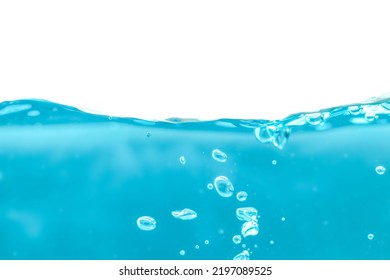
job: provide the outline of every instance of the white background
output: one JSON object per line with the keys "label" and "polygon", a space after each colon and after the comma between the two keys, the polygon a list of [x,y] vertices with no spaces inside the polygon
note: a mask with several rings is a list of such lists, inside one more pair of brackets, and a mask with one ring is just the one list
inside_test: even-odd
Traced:
{"label": "white background", "polygon": [[13,1],[0,1],[0,101],[24,98],[40,98],[106,114],[156,119],[171,117],[193,117],[203,119],[226,118],[281,118],[291,113],[362,101],[372,96],[378,96],[390,92],[390,10],[386,1],[227,1],[200,0],[194,1],[114,1],[85,0],[51,1]]}

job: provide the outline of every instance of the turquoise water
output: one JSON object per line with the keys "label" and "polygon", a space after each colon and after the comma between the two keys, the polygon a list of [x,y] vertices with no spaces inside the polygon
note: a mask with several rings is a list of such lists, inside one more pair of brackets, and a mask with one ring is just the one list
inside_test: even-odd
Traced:
{"label": "turquoise water", "polygon": [[367,104],[332,108],[313,113],[300,113],[279,121],[226,119],[206,122],[177,119],[155,122],[131,118],[120,118],[89,114],[68,106],[37,100],[20,100],[0,103],[0,259],[234,259],[390,259],[390,100],[375,100]]}

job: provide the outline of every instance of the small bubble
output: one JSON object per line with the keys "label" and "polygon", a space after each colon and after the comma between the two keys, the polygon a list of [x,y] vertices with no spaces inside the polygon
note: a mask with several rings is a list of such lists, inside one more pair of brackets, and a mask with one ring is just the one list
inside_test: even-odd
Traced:
{"label": "small bubble", "polygon": [[146,135],[149,139],[151,137],[151,133],[149,132],[147,132]]}
{"label": "small bubble", "polygon": [[209,240],[205,240],[204,243],[206,245],[210,244],[209,243]]}
{"label": "small bubble", "polygon": [[227,198],[227,197],[231,197],[234,191],[234,188],[232,184],[228,178],[224,176],[218,176],[214,181],[214,185],[217,192],[220,196]]}
{"label": "small bubble", "polygon": [[274,243],[273,239],[272,241],[271,239],[270,244],[273,245]]}
{"label": "small bubble", "polygon": [[349,114],[355,115],[359,115],[362,111],[362,106],[354,105],[353,106],[349,106],[348,109],[348,111],[351,113]]}
{"label": "small bubble", "polygon": [[386,171],[386,168],[383,166],[377,166],[375,169],[377,174],[379,175],[383,175]]}
{"label": "small bubble", "polygon": [[180,250],[180,255],[183,256],[184,256],[186,252],[184,251],[186,250]]}
{"label": "small bubble", "polygon": [[283,222],[287,219],[284,217],[282,217],[281,220]]}
{"label": "small bubble", "polygon": [[247,247],[246,244],[242,244],[242,248],[246,248]]}
{"label": "small bubble", "polygon": [[179,160],[182,165],[185,165],[186,164],[186,160],[184,156],[180,156]]}
{"label": "small bubble", "polygon": [[374,238],[374,234],[370,234],[372,233],[368,234],[368,236],[367,236],[369,240],[372,240]]}
{"label": "small bubble", "polygon": [[241,235],[234,235],[232,239],[234,244],[240,244],[242,239]]}
{"label": "small bubble", "polygon": [[199,245],[195,245],[195,249],[199,250],[198,249],[201,247]]}
{"label": "small bubble", "polygon": [[112,116],[108,116],[108,119],[111,120],[113,119]]}
{"label": "small bubble", "polygon": [[154,230],[156,227],[156,222],[154,218],[147,216],[143,216],[137,219],[137,225],[141,230],[148,231]]}
{"label": "small bubble", "polygon": [[365,114],[365,119],[369,122],[371,122],[378,118],[378,116],[372,111],[367,111]]}
{"label": "small bubble", "polygon": [[254,244],[254,248],[258,248],[258,244]]}
{"label": "small bubble", "polygon": [[305,119],[308,124],[313,125],[318,125],[324,122],[324,115],[322,113],[318,112],[316,113],[310,113],[305,115]]}
{"label": "small bubble", "polygon": [[218,149],[214,149],[212,152],[212,156],[214,159],[215,160],[219,162],[224,163],[226,162],[228,157],[227,156],[224,152]]}
{"label": "small bubble", "polygon": [[248,195],[247,194],[245,191],[241,191],[239,192],[238,192],[236,196],[237,200],[241,202],[246,201]]}
{"label": "small bubble", "polygon": [[272,165],[277,165],[277,161],[276,160],[272,160]]}
{"label": "small bubble", "polygon": [[211,183],[210,182],[207,186],[208,189],[211,190],[213,189],[213,184]]}

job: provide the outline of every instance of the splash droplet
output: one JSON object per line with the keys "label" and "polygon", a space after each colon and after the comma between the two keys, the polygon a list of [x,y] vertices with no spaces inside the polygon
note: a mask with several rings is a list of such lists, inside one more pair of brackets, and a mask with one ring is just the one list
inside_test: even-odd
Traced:
{"label": "splash droplet", "polygon": [[182,210],[178,210],[172,211],[172,216],[175,218],[182,220],[191,220],[196,218],[197,217],[197,213],[190,209],[186,208]]}
{"label": "splash droplet", "polygon": [[257,235],[259,231],[258,224],[256,221],[248,221],[243,224],[241,228],[241,233],[243,237],[252,236],[253,236]]}
{"label": "splash droplet", "polygon": [[248,251],[246,250],[244,250],[244,251],[236,255],[233,259],[234,260],[247,260],[251,259],[248,257],[250,256]]}
{"label": "splash droplet", "polygon": [[232,239],[234,244],[240,244],[242,239],[241,235],[234,235]]}
{"label": "splash droplet", "polygon": [[186,158],[184,156],[180,156],[179,161],[182,165],[185,165],[186,163]]}
{"label": "splash droplet", "polygon": [[228,157],[227,156],[224,152],[218,149],[214,149],[212,152],[212,156],[214,159],[215,160],[219,162],[224,163],[226,162]]}
{"label": "splash droplet", "polygon": [[236,196],[237,200],[241,202],[246,201],[248,195],[247,194],[245,191],[241,191],[239,192],[238,192]]}
{"label": "splash droplet", "polygon": [[387,169],[383,166],[377,166],[375,169],[377,174],[380,175],[381,175],[385,174],[386,170]]}
{"label": "splash droplet", "polygon": [[374,238],[374,234],[370,234],[372,233],[368,234],[368,236],[367,236],[369,240],[372,240]]}
{"label": "splash droplet", "polygon": [[236,218],[237,216],[238,220],[245,221],[257,221],[257,217],[258,213],[256,208],[252,207],[242,207],[244,208],[240,208],[236,209]]}
{"label": "splash droplet", "polygon": [[322,113],[318,112],[316,113],[310,113],[305,115],[305,119],[308,124],[313,125],[315,126],[320,124],[324,122],[324,115]]}
{"label": "splash droplet", "polygon": [[150,231],[155,229],[157,224],[154,218],[147,216],[143,216],[137,219],[137,225],[139,228],[140,229],[144,231]]}
{"label": "splash droplet", "polygon": [[232,184],[228,178],[224,176],[219,176],[215,179],[214,184],[215,188],[219,195],[226,198],[229,197],[231,197],[234,191],[234,188]]}

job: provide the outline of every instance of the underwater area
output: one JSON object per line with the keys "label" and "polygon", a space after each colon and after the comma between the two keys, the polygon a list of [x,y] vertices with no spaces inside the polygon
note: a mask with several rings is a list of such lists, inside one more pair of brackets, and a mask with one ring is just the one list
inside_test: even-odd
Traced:
{"label": "underwater area", "polygon": [[41,100],[24,100],[8,101],[0,103],[0,259],[77,259],[107,260],[188,259],[286,259],[337,259],[390,259],[390,99],[381,99],[368,102],[291,115],[284,119],[271,121],[267,120],[224,119],[209,121],[174,118],[161,121],[155,121],[90,114],[72,107]]}

